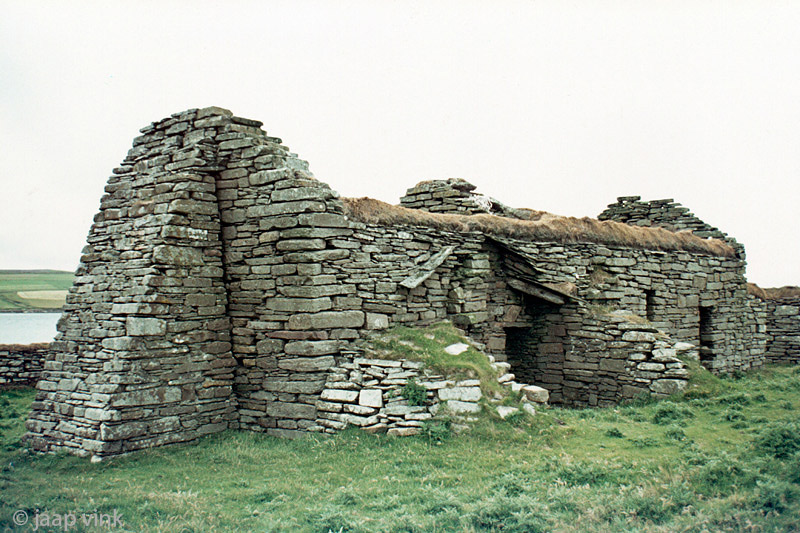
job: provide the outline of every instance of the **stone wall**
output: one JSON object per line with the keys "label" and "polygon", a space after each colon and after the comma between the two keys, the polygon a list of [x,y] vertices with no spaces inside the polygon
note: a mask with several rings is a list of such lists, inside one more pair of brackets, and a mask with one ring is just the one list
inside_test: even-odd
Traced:
{"label": "stone wall", "polygon": [[400,205],[404,207],[438,213],[461,214],[472,214],[489,212],[492,203],[486,198],[474,194],[475,186],[461,179],[450,179],[448,180],[433,180],[422,182],[407,190],[405,196],[401,198]]}
{"label": "stone wall", "polygon": [[612,220],[626,223],[632,225],[648,227],[661,227],[674,231],[690,231],[700,237],[721,239],[732,245],[737,250],[737,254],[744,260],[745,254],[744,247],[725,233],[701,220],[687,208],[671,199],[662,199],[643,202],[640,196],[624,196],[617,198],[617,202],[608,206],[597,218],[601,220]]}
{"label": "stone wall", "polygon": [[511,218],[528,219],[531,215],[531,211],[517,209],[507,206],[495,199],[475,192],[476,186],[462,179],[455,178],[444,180],[430,180],[421,182],[406,191],[405,195],[400,199],[400,206],[402,207],[435,213],[469,215],[489,213]]}
{"label": "stone wall", "polygon": [[224,158],[230,158],[241,136],[255,128],[214,108],[180,113],[142,129],[121,166],[115,169],[107,184],[59,324],[59,332],[46,363],[28,424],[30,442],[35,450],[66,450],[100,457],[163,444],[186,441],[228,428],[236,419],[236,404],[231,399],[235,361],[231,354],[227,288],[224,283],[223,252],[215,175],[225,173]]}
{"label": "stone wall", "polygon": [[[37,451],[66,450],[99,458],[152,446],[185,441],[233,427],[289,437],[332,426],[322,397],[344,374],[365,373],[346,355],[370,333],[396,325],[421,325],[450,318],[503,364],[507,357],[507,332],[531,331],[530,339],[514,338],[534,362],[533,371],[518,359],[517,366],[551,390],[554,401],[571,405],[604,405],[646,390],[660,395],[680,386],[682,365],[672,359],[670,344],[659,344],[653,329],[698,346],[705,364],[714,371],[744,370],[762,365],[766,336],[746,293],[742,259],[577,242],[560,244],[504,239],[477,232],[457,232],[424,225],[379,225],[349,219],[336,192],[312,177],[306,164],[254,122],[216,107],[182,112],[146,127],[108,183],[43,372],[28,425],[28,439]],[[426,210],[469,210],[470,184],[450,181],[430,184],[430,200],[418,185],[403,201],[407,206],[422,201]],[[377,378],[377,389],[389,385],[389,370]],[[391,412],[351,415],[392,419]],[[614,313],[637,316],[617,320]]]}
{"label": "stone wall", "polygon": [[654,328],[640,322],[630,322],[629,317],[578,312],[574,314],[551,309],[525,343],[525,336],[513,335],[514,345],[508,349],[508,361],[517,378],[526,382],[536,383],[549,390],[551,403],[577,407],[590,406],[608,406],[645,394],[664,396],[683,390],[689,377],[684,363],[678,356],[698,356],[695,346],[684,342],[676,343]]}
{"label": "stone wall", "polygon": [[[583,304],[562,306],[556,313],[578,324],[592,326],[591,317],[583,311],[593,311],[595,315],[618,312],[636,315],[675,340],[694,344],[700,348],[704,364],[715,372],[729,372],[762,366],[766,332],[762,314],[759,323],[754,322],[754,315],[759,313],[748,296],[743,276],[744,264],[740,259],[698,255],[681,252],[638,250],[588,243],[560,244],[513,242],[515,249],[526,256],[539,271],[539,282],[554,284],[573,284]],[[495,354],[504,349],[501,338],[503,328],[520,326],[512,322],[498,323],[491,319],[478,328],[486,335],[499,337],[495,342],[477,335]],[[504,292],[491,291],[491,298],[495,316],[513,308],[514,302],[504,297]],[[708,311],[707,337],[701,338],[701,310]],[[547,310],[538,309],[537,314],[548,314]],[[523,316],[522,324],[529,320]]]}
{"label": "stone wall", "polygon": [[[455,417],[468,416],[482,411],[481,400],[485,398],[478,379],[450,380],[427,369],[420,362],[366,358],[360,352],[344,352],[332,369],[317,403],[318,417],[310,431],[331,433],[353,425],[374,433],[382,432],[400,436],[419,434],[424,422],[441,413]],[[550,394],[543,388],[515,381],[515,376],[506,372],[509,368],[508,363],[496,362],[489,356],[492,365],[499,375],[498,381],[510,391],[523,394],[523,407],[528,413],[535,414],[534,404],[546,404]],[[402,392],[410,381],[425,391],[425,400],[412,405]],[[520,409],[498,406],[497,409],[502,418]],[[486,398],[488,404],[494,398]]]}
{"label": "stone wall", "polygon": [[49,349],[49,344],[19,345],[0,345],[0,388],[10,386],[33,386],[39,381],[45,357]]}
{"label": "stone wall", "polygon": [[773,363],[787,363],[796,364],[800,363],[800,298],[783,298],[775,300],[767,300],[765,304],[767,308],[767,322],[768,338],[766,354],[767,361]]}

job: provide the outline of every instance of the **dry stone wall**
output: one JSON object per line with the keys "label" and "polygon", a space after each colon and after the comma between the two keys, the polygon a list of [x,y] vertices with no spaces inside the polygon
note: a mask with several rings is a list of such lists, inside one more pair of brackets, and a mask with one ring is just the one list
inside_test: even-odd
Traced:
{"label": "dry stone wall", "polygon": [[[485,346],[488,354],[551,391],[552,401],[572,405],[604,405],[646,391],[666,395],[685,381],[682,363],[672,358],[674,340],[697,344],[704,363],[715,371],[745,370],[763,364],[763,311],[747,299],[742,259],[678,252],[658,252],[587,243],[558,244],[496,239],[478,232],[457,233],[423,225],[388,227],[349,219],[336,192],[312,177],[307,164],[261,129],[261,122],[237,117],[222,108],[209,108],[182,112],[146,127],[108,183],[59,326],[59,334],[45,362],[25,437],[37,451],[66,450],[99,458],[152,446],[185,441],[233,427],[290,437],[335,428],[347,420],[414,428],[418,412],[391,414],[388,392],[395,369],[357,359],[353,348],[372,332],[397,325],[422,325],[448,318]],[[458,180],[418,186],[402,201],[407,206],[422,201],[424,210],[472,212],[471,186]],[[534,283],[533,293],[518,282],[507,264],[512,257]],[[544,295],[561,304],[545,306],[536,294]],[[360,402],[378,403],[375,390],[380,389],[384,408]],[[636,319],[614,317],[615,311],[636,315]],[[662,330],[672,341],[655,336]]]}
{"label": "dry stone wall", "polygon": [[35,450],[66,450],[100,457],[163,444],[186,441],[228,428],[236,418],[235,402],[230,401],[236,362],[232,357],[227,292],[224,282],[216,175],[226,169],[219,157],[250,126],[236,122],[225,111],[214,108],[182,112],[142,129],[127,157],[109,180],[58,326],[59,334],[47,359],[28,423],[28,439]]}
{"label": "dry stone wall", "polygon": [[[332,433],[351,425],[363,428],[369,432],[403,436],[419,434],[425,422],[442,413],[452,417],[467,417],[482,411],[482,399],[487,406],[493,398],[485,398],[479,379],[451,380],[428,369],[420,362],[367,358],[360,351],[343,352],[332,369],[317,403],[318,418],[309,431]],[[509,364],[496,361],[489,355],[490,362],[499,375],[498,382],[507,387],[509,391],[520,392],[524,397],[522,408],[535,415],[534,404],[546,404],[550,395],[544,388],[514,381],[515,376],[507,372]],[[412,402],[403,392],[410,382],[424,392],[424,396]],[[504,418],[520,409],[496,406],[498,413]]]}
{"label": "dry stone wall", "polygon": [[693,344],[672,342],[668,336],[652,327],[613,315],[600,316],[578,312],[572,315],[552,309],[531,329],[524,328],[518,333],[509,332],[508,360],[517,378],[523,381],[537,383],[549,391],[551,403],[578,407],[591,406],[608,406],[646,394],[666,396],[685,389],[689,375],[684,363],[679,357],[699,357],[696,348]]}
{"label": "dry stone wall", "polygon": [[39,381],[45,357],[49,349],[49,344],[17,345],[0,345],[0,388],[11,386],[33,386]]}
{"label": "dry stone wall", "polygon": [[406,195],[400,199],[400,205],[404,207],[438,213],[457,214],[471,214],[488,212],[491,205],[488,199],[483,199],[472,192],[477,187],[464,180],[456,179],[448,180],[434,180],[422,182],[407,190]]}
{"label": "dry stone wall", "polygon": [[617,202],[608,206],[598,217],[599,220],[612,220],[638,226],[651,227],[661,227],[674,231],[690,231],[700,237],[721,239],[732,245],[740,258],[745,259],[745,251],[743,246],[727,234],[701,220],[687,208],[671,199],[662,199],[643,202],[640,196],[624,196],[617,198]]}
{"label": "dry stone wall", "polygon": [[769,333],[767,345],[766,360],[772,363],[785,363],[796,364],[800,363],[800,298],[784,298],[775,300],[767,300],[764,304],[767,308],[767,328]]}

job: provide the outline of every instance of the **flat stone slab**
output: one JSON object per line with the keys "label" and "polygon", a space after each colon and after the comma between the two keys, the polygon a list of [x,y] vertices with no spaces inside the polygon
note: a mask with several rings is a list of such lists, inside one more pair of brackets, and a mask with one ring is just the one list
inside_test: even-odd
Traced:
{"label": "flat stone slab", "polygon": [[522,389],[522,391],[528,399],[533,402],[540,403],[546,403],[549,399],[549,391],[541,387],[533,385],[525,385]]}
{"label": "flat stone slab", "polygon": [[507,417],[520,411],[519,408],[508,406],[501,406],[503,405],[497,407],[497,411],[500,417],[504,419]]}
{"label": "flat stone slab", "polygon": [[463,353],[469,349],[469,345],[462,343],[457,343],[450,345],[445,348],[445,352],[451,355],[459,355]]}
{"label": "flat stone slab", "polygon": [[463,413],[476,413],[480,412],[481,408],[477,403],[460,401],[458,400],[449,400],[447,403],[448,408],[454,413],[462,414]]}
{"label": "flat stone slab", "polygon": [[444,401],[451,400],[456,400],[466,402],[477,402],[482,397],[482,393],[480,387],[454,387],[450,388],[443,388],[438,390],[439,399]]}
{"label": "flat stone slab", "polygon": [[359,396],[359,392],[357,391],[341,389],[324,389],[321,394],[320,399],[324,401],[333,401],[353,403]]}
{"label": "flat stone slab", "polygon": [[358,403],[362,406],[377,408],[379,409],[383,407],[382,389],[362,389],[359,393]]}

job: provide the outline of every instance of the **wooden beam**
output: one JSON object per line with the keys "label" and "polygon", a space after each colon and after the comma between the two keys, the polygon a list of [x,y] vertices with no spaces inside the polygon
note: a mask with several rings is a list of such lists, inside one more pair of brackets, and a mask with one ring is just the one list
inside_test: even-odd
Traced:
{"label": "wooden beam", "polygon": [[455,246],[449,246],[434,255],[427,261],[412,271],[413,272],[399,284],[409,289],[414,289],[431,276],[436,269],[450,256],[455,249]]}
{"label": "wooden beam", "polygon": [[517,279],[511,278],[506,281],[511,288],[535,297],[561,306],[567,302],[561,295],[542,286],[538,286],[532,283]]}

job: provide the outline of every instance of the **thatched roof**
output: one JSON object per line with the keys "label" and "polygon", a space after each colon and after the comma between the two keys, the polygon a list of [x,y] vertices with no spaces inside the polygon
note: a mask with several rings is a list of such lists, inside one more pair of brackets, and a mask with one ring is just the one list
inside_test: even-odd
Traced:
{"label": "thatched roof", "polygon": [[786,286],[778,288],[762,288],[752,282],[747,284],[748,293],[764,300],[772,300],[786,298],[800,298],[800,287],[794,286]]}
{"label": "thatched roof", "polygon": [[369,198],[341,198],[348,218],[366,223],[388,226],[425,226],[452,232],[477,232],[536,242],[554,242],[563,243],[588,242],[642,249],[663,250],[678,250],[727,257],[735,256],[735,250],[723,241],[698,237],[689,232],[673,232],[665,229],[638,227],[612,221],[601,221],[587,217],[579,218],[560,216],[544,212],[528,210],[531,219],[521,220],[487,214],[465,215],[439,214],[396,206]]}
{"label": "thatched roof", "polygon": [[19,353],[29,353],[49,348],[49,343],[35,343],[33,344],[0,344],[0,351],[7,351]]}

